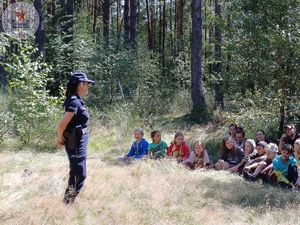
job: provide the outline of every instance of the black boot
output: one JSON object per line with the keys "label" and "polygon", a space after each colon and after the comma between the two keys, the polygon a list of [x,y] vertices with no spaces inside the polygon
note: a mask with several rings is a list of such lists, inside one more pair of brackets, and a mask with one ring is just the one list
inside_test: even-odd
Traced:
{"label": "black boot", "polygon": [[75,187],[68,187],[65,192],[64,199],[63,197],[63,202],[66,204],[73,204],[76,196],[77,196],[77,193],[75,189],[73,188]]}

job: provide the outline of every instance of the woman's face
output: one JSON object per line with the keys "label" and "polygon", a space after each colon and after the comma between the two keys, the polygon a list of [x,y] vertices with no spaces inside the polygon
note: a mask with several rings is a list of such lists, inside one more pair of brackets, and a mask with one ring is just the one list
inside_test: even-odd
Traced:
{"label": "woman's face", "polygon": [[249,142],[245,142],[245,151],[244,152],[246,156],[249,156],[253,151],[253,147]]}
{"label": "woman's face", "polygon": [[256,140],[259,141],[265,141],[265,134],[261,131],[257,131],[256,134]]}
{"label": "woman's face", "polygon": [[78,84],[78,88],[77,91],[78,89],[78,94],[81,96],[86,96],[88,93],[88,83],[86,82],[82,82]]}
{"label": "woman's face", "polygon": [[184,137],[182,136],[178,136],[175,140],[176,145],[182,145],[184,141]]}
{"label": "woman's face", "polygon": [[161,139],[161,134],[160,133],[156,133],[153,138],[153,142],[155,143],[159,143]]}
{"label": "woman's face", "polygon": [[231,135],[235,135],[236,131],[236,130],[235,126],[230,126],[229,129],[229,131]]}
{"label": "woman's face", "polygon": [[234,141],[230,139],[228,140],[226,140],[225,145],[227,149],[233,149],[234,145]]}
{"label": "woman's face", "polygon": [[203,150],[202,145],[198,143],[197,142],[194,146],[194,149],[197,155],[201,155],[201,154]]}

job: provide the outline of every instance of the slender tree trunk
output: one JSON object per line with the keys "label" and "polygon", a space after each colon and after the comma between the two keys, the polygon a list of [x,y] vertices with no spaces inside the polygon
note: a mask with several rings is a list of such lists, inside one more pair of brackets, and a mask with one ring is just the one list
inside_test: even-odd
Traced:
{"label": "slender tree trunk", "polygon": [[[286,99],[286,95],[285,97],[286,89],[285,81],[283,78],[280,82],[280,118],[279,127],[279,131],[283,131],[284,126],[285,122],[285,115]],[[279,135],[278,136],[279,138]]]}
{"label": "slender tree trunk", "polygon": [[94,0],[94,4],[93,17],[93,34],[96,35],[97,27],[97,19],[98,5],[97,7],[98,1],[96,0]]}
{"label": "slender tree trunk", "polygon": [[208,115],[205,100],[202,89],[202,73],[201,69],[202,63],[201,57],[202,45],[202,29],[201,6],[201,0],[192,0],[192,41],[191,46],[192,52],[191,59],[192,81],[192,111],[191,115],[192,119],[204,122],[208,121]]}
{"label": "slender tree trunk", "polygon": [[110,1],[108,0],[104,0],[103,5],[103,35],[106,46],[107,45],[109,44],[110,32]]}
{"label": "slender tree trunk", "polygon": [[38,29],[35,34],[35,36],[38,52],[37,50],[36,57],[41,56],[44,60],[44,47],[45,37],[43,15],[43,0],[35,0],[34,2],[34,6],[38,13],[40,19],[40,23]]}
{"label": "slender tree trunk", "polygon": [[163,77],[165,73],[165,44],[166,28],[166,0],[163,0],[163,10],[162,27],[162,52],[161,56],[163,72]]}
{"label": "slender tree trunk", "polygon": [[124,41],[125,45],[128,45],[129,41],[129,37],[130,27],[129,22],[130,24],[129,15],[129,10],[130,12],[129,6],[130,8],[129,4],[130,0],[124,0],[124,14],[123,18],[124,24]]}
{"label": "slender tree trunk", "polygon": [[117,0],[117,23],[116,21],[117,25],[117,36],[119,40],[121,33],[121,0]]}
{"label": "slender tree trunk", "polygon": [[130,37],[129,39],[131,47],[135,47],[136,43],[136,38],[137,22],[137,5],[136,0],[130,0]]}
{"label": "slender tree trunk", "polygon": [[219,2],[219,0],[215,0],[215,15],[217,19],[216,21],[215,30],[215,60],[216,62],[214,66],[214,71],[216,75],[217,79],[215,83],[215,108],[225,109],[224,108],[224,97],[222,81],[222,66],[221,62],[222,58],[222,54],[221,50],[222,40],[220,23],[221,17],[221,6]]}
{"label": "slender tree trunk", "polygon": [[146,5],[147,21],[148,37],[148,46],[149,50],[153,50],[153,33],[152,28],[153,30],[152,23],[152,14],[151,9],[149,5],[149,0],[146,0]]}

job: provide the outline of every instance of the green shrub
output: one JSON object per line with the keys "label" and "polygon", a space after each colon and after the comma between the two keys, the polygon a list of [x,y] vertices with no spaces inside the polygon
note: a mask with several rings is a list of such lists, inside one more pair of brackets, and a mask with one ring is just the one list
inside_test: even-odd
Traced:
{"label": "green shrub", "polygon": [[27,43],[25,42],[19,44],[19,55],[14,54],[11,58],[11,62],[7,64],[7,68],[10,73],[9,80],[9,93],[11,97],[9,105],[9,112],[13,121],[13,129],[15,134],[22,145],[33,145],[41,147],[53,148],[55,139],[56,129],[59,113],[59,108],[58,106],[59,98],[50,96],[48,90],[46,90],[47,83],[51,81],[49,75],[51,67],[44,63],[40,58],[35,59],[34,56],[37,50]]}

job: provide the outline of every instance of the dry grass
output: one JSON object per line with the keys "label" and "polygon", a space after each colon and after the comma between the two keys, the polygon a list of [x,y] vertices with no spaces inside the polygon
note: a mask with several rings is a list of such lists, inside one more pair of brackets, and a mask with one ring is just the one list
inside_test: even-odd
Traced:
{"label": "dry grass", "polygon": [[[85,187],[73,206],[66,206],[61,202],[68,174],[68,162],[64,151],[55,154],[24,152],[0,152],[0,224],[7,224],[11,225],[20,224],[24,225],[49,224],[84,224],[88,225],[111,224],[149,225],[157,224],[161,225],[178,224],[300,224],[298,212],[300,199],[298,194],[284,191],[256,183],[250,183],[243,181],[240,177],[223,172],[205,171],[189,171],[170,161],[142,161],[130,166],[117,166],[108,161],[101,160],[102,156],[96,153],[90,154],[88,161],[88,177]],[[33,173],[24,173],[25,168]]]}

